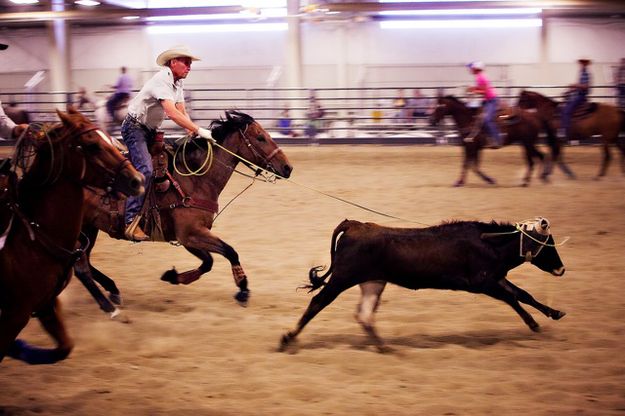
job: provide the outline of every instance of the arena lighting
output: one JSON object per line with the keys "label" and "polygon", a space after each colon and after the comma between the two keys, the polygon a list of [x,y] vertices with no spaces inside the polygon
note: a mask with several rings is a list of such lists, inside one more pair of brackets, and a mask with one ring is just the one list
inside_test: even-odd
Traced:
{"label": "arena lighting", "polygon": [[92,0],[75,0],[74,3],[79,5],[84,6],[93,7],[101,4],[100,1]]}
{"label": "arena lighting", "polygon": [[459,15],[474,16],[486,16],[495,15],[499,16],[510,15],[538,15],[542,13],[542,8],[511,8],[507,9],[499,8],[497,9],[456,9],[422,10],[385,11],[378,12],[379,15],[390,16],[455,16]]}
{"label": "arena lighting", "polygon": [[255,23],[251,24],[222,24],[200,25],[168,25],[148,26],[145,32],[152,35],[169,34],[209,33],[224,32],[246,32],[269,31],[285,31],[289,28],[287,23]]}
{"label": "arena lighting", "polygon": [[152,16],[145,19],[147,21],[161,22],[164,21],[180,21],[203,20],[229,20],[248,19],[253,18],[258,19],[280,17],[287,17],[287,12],[286,8],[270,8],[268,9],[260,9],[258,13],[252,13],[247,9],[239,13],[221,14],[212,14],[208,15],[206,14],[190,15],[168,16]]}
{"label": "arena lighting", "polygon": [[158,8],[162,9],[171,8],[200,7],[227,6],[241,6],[245,8],[282,8],[286,7],[287,0],[173,0],[108,0],[107,3],[113,4],[119,6],[131,8],[145,8],[149,9]]}
{"label": "arena lighting", "polygon": [[538,18],[530,19],[461,19],[439,20],[420,20],[390,21],[380,22],[380,29],[415,29],[460,28],[464,29],[471,28],[503,28],[542,27],[542,19]]}
{"label": "arena lighting", "polygon": [[39,2],[39,0],[10,0],[11,2],[15,4],[22,5],[35,4]]}

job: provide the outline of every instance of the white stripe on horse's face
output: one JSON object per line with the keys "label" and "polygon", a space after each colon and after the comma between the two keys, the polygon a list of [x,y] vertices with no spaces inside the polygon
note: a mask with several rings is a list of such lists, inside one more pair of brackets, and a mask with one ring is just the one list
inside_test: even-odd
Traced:
{"label": "white stripe on horse's face", "polygon": [[96,130],[96,131],[99,136],[107,143],[115,148],[112,138],[105,133],[99,129]]}

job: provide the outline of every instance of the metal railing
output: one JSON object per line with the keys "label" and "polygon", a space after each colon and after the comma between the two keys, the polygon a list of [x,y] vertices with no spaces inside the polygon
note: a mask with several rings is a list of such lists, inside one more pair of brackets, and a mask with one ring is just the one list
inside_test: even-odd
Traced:
{"label": "metal railing", "polygon": [[[230,89],[211,89],[197,88],[185,90],[187,108],[193,120],[200,125],[207,126],[213,120],[222,117],[226,109],[235,109],[250,114],[266,128],[279,142],[296,143],[351,143],[434,144],[457,143],[457,134],[449,117],[438,127],[429,126],[428,117],[439,94],[453,95],[467,102],[480,99],[466,94],[464,87],[447,85],[435,87],[322,88],[310,89],[264,88]],[[75,100],[77,93],[43,93],[0,94],[4,107],[13,101],[29,112],[32,121],[45,122],[57,121],[56,109],[63,109]],[[517,86],[499,87],[501,106],[515,106],[520,91],[525,89],[539,92],[559,101],[568,86]],[[615,104],[617,99],[614,86],[594,86],[588,100]],[[313,93],[324,112],[320,119],[311,119],[308,113],[309,100]],[[180,129],[171,122],[167,120],[162,126],[167,135],[180,135]],[[96,91],[98,106],[103,106],[110,91]],[[286,111],[289,115],[290,128],[280,128],[281,114]],[[81,111],[94,121],[96,107],[92,106]],[[401,107],[395,102],[402,90],[405,105]],[[111,134],[119,134],[119,126],[111,125]],[[419,101],[414,101],[416,90],[420,93]]]}

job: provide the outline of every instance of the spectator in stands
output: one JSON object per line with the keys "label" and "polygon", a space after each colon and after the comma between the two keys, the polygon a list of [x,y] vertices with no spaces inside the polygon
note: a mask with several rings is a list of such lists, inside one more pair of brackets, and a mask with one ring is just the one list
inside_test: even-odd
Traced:
{"label": "spectator in stands", "polygon": [[120,74],[115,85],[113,86],[115,90],[114,94],[110,97],[106,104],[108,112],[112,120],[115,120],[115,112],[118,107],[124,102],[128,100],[132,91],[133,83],[132,79],[127,73],[127,68],[124,66],[120,68]]}
{"label": "spectator in stands", "polygon": [[322,120],[325,112],[317,99],[315,90],[310,90],[309,94],[309,98],[308,107],[306,114],[307,118],[307,123],[305,131],[308,137],[314,140],[322,126]]}
{"label": "spectator in stands", "polygon": [[285,107],[281,112],[280,116],[278,120],[277,125],[278,130],[281,134],[288,135],[292,137],[297,137],[297,133],[293,130],[291,117],[289,113],[289,109]]}
{"label": "spectator in stands", "polygon": [[407,102],[404,95],[404,90],[400,89],[396,98],[392,101],[392,105],[394,109],[394,116],[397,122],[401,123],[406,121],[406,114]]}
{"label": "spectator in stands", "polygon": [[[500,148],[502,143],[497,125],[495,120],[498,107],[498,100],[497,93],[484,73],[484,64],[479,61],[471,62],[467,66],[475,78],[476,85],[468,88],[468,93],[476,93],[483,97],[481,122],[486,128],[488,134],[493,142],[490,147],[493,148]],[[469,141],[473,140],[473,136],[470,135],[463,140]]]}
{"label": "spectator in stands", "polygon": [[419,89],[414,89],[412,97],[408,100],[407,107],[409,111],[409,115],[412,122],[414,122],[418,119],[428,116],[429,108],[429,99],[423,95]]}
{"label": "spectator in stands", "polygon": [[569,90],[567,92],[568,99],[567,100],[561,116],[561,124],[564,134],[567,139],[570,139],[570,131],[572,115],[576,108],[587,101],[587,96],[590,90],[591,80],[590,74],[587,69],[592,60],[583,58],[585,59],[578,59],[578,63],[580,67],[578,82],[569,86]]}
{"label": "spectator in stands", "polygon": [[378,101],[375,103],[375,107],[371,112],[371,117],[373,122],[376,123],[380,123],[382,120],[383,115],[382,104],[382,103]]}
{"label": "spectator in stands", "polygon": [[621,58],[620,63],[615,73],[615,82],[617,90],[618,106],[623,110],[625,110],[625,58]]}

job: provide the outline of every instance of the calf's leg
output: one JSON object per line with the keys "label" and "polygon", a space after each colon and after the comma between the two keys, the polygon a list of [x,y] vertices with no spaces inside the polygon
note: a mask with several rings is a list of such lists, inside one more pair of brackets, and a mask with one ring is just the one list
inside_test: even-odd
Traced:
{"label": "calf's leg", "polygon": [[369,281],[360,284],[361,292],[361,299],[356,312],[355,318],[361,325],[364,330],[374,343],[380,352],[385,352],[384,342],[379,336],[374,326],[374,313],[376,312],[379,305],[381,295],[386,285],[386,281]]}
{"label": "calf's leg", "polygon": [[502,279],[499,283],[501,285],[507,290],[514,294],[515,297],[521,302],[532,306],[541,312],[546,316],[551,318],[555,320],[559,320],[567,314],[565,312],[553,309],[537,301],[531,294],[515,285],[511,282],[506,279]]}
{"label": "calf's leg", "polygon": [[539,325],[526,310],[524,310],[512,292],[493,280],[490,284],[486,284],[484,287],[483,293],[496,299],[503,301],[509,305],[517,312],[532,331],[537,332],[541,330]]}
{"label": "calf's leg", "polygon": [[345,290],[357,284],[359,282],[354,281],[347,283],[348,279],[337,278],[336,271],[331,278],[318,294],[313,297],[310,302],[308,307],[300,319],[295,329],[286,333],[282,337],[279,351],[284,351],[287,347],[297,336],[303,329],[309,321],[315,317],[318,313],[335,300],[337,296]]}

